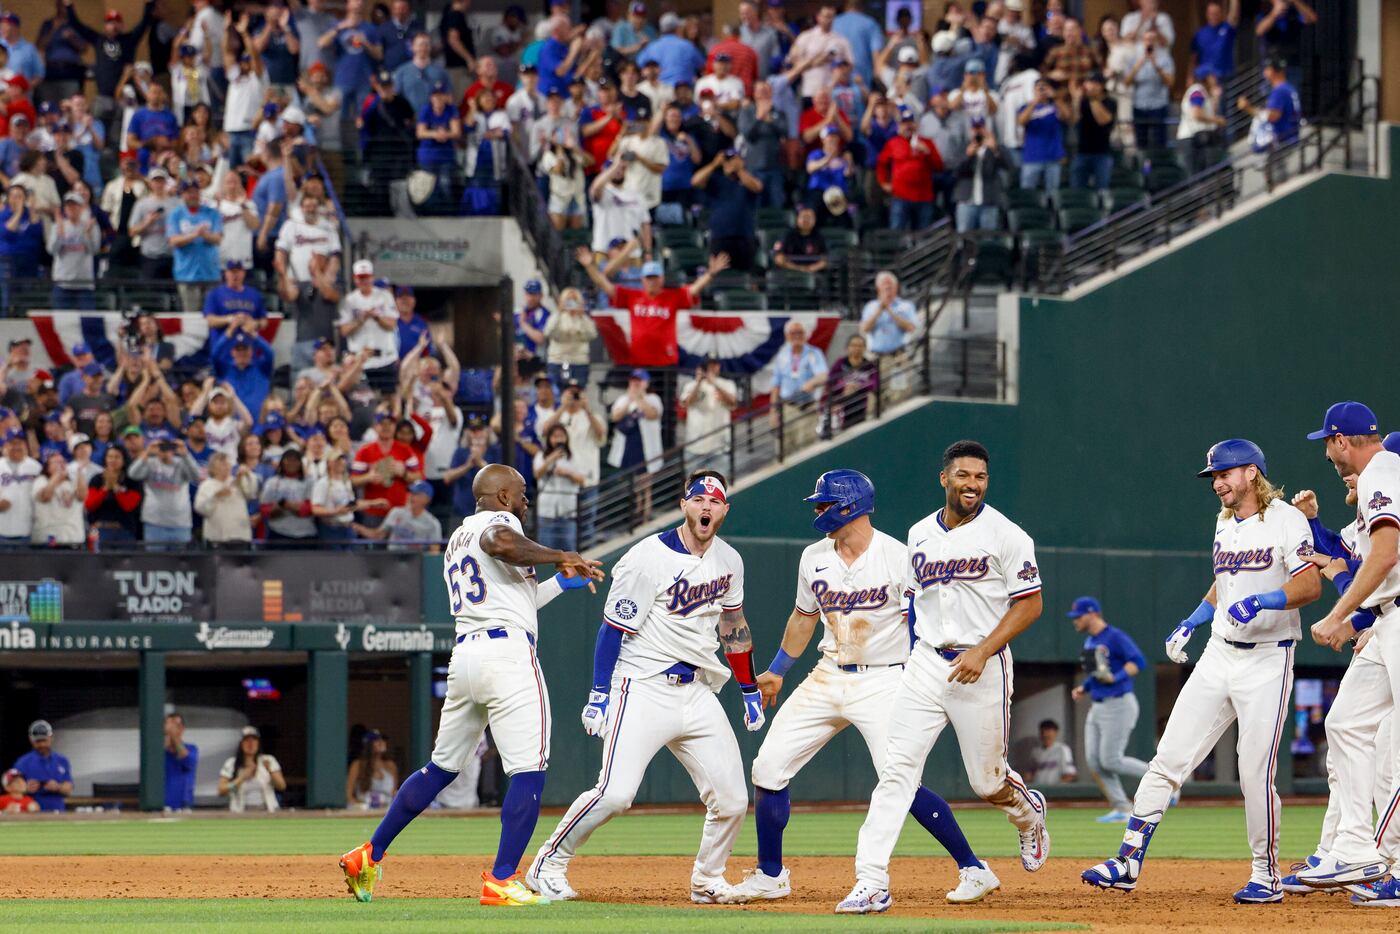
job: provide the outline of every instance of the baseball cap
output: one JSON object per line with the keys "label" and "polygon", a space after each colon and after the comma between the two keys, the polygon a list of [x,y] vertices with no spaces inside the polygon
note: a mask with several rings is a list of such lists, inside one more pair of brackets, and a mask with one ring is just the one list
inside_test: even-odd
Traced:
{"label": "baseball cap", "polygon": [[246,347],[251,346],[252,340],[246,332],[240,331],[229,339],[234,347]]}
{"label": "baseball cap", "polygon": [[978,128],[985,127],[986,123],[985,117],[979,115],[972,118],[969,125],[974,128]]}
{"label": "baseball cap", "polygon": [[706,87],[699,92],[699,97],[702,99],[715,97],[715,91],[711,88]]}
{"label": "baseball cap", "polygon": [[91,440],[88,435],[80,432],[75,432],[67,437],[68,443],[70,450],[75,450],[81,444],[87,443],[90,444]]}
{"label": "baseball cap", "polygon": [[524,291],[529,294],[542,294],[543,290],[542,284],[536,279],[529,279],[524,285]]}
{"label": "baseball cap", "polygon": [[618,248],[626,245],[628,241],[626,238],[620,237],[614,237],[608,244],[608,249],[610,250]]}
{"label": "baseball cap", "polygon": [[53,729],[50,723],[42,718],[29,724],[28,735],[30,739],[50,738],[53,734]]}
{"label": "baseball cap", "polygon": [[21,113],[13,115],[10,119],[11,126],[17,123],[22,123],[28,126],[30,122],[27,116]]}
{"label": "baseball cap", "polygon": [[305,125],[306,119],[304,112],[299,108],[295,106],[288,106],[283,110],[281,115],[284,123],[292,123],[298,125]]}
{"label": "baseball cap", "polygon": [[636,2],[638,3],[632,3],[630,7],[630,12],[636,15],[644,15],[646,12],[646,7],[644,3]]}
{"label": "baseball cap", "polygon": [[916,115],[912,109],[906,106],[900,106],[898,113],[898,117],[901,122],[908,121],[912,121],[916,119]]}
{"label": "baseball cap", "polygon": [[387,85],[392,85],[394,82],[394,77],[392,71],[385,69],[381,69],[376,76],[380,84]]}
{"label": "baseball cap", "polygon": [[679,88],[683,86],[689,88],[693,88],[693,82],[689,79],[683,78],[673,83],[673,88]]}
{"label": "baseball cap", "polygon": [[968,61],[965,65],[965,71],[973,73],[985,73],[985,63],[980,59],[975,58]]}
{"label": "baseball cap", "polygon": [[11,12],[6,12],[2,15],[0,15],[0,21],[8,22],[16,26],[21,26],[21,21],[20,17],[17,13]]}
{"label": "baseball cap", "polygon": [[560,98],[564,97],[564,92],[559,86],[551,86],[546,93],[546,97],[555,97]]}
{"label": "baseball cap", "polygon": [[715,55],[715,60],[718,61],[731,62],[732,60],[731,56],[726,52],[721,52]]}
{"label": "baseball cap", "polygon": [[394,415],[390,412],[383,410],[375,412],[374,421],[376,424],[383,421],[390,420],[390,421],[394,420]]}
{"label": "baseball cap", "polygon": [[23,430],[19,428],[12,428],[0,437],[0,441],[7,442],[14,440],[24,440],[26,436]]}
{"label": "baseball cap", "polygon": [[664,276],[664,269],[661,263],[655,260],[646,262],[642,265],[641,274],[643,277]]}
{"label": "baseball cap", "polygon": [[732,158],[740,155],[740,149],[733,147],[729,147],[724,152],[724,156],[727,158]]}
{"label": "baseball cap", "polygon": [[374,272],[373,263],[369,260],[363,259],[355,262],[352,267],[352,272],[354,276],[372,276]]}
{"label": "baseball cap", "polygon": [[21,338],[16,338],[9,341],[8,346],[11,349],[17,346],[24,345],[28,345],[32,344],[32,339],[28,337],[19,337]]}
{"label": "baseball cap", "polygon": [[17,778],[23,780],[24,776],[20,770],[12,768],[5,771],[3,778],[3,784],[7,785],[13,780]]}
{"label": "baseball cap", "polygon": [[58,112],[57,106],[51,101],[41,101],[37,107],[37,113],[41,115],[53,114]]}
{"label": "baseball cap", "polygon": [[70,347],[70,354],[73,356],[80,356],[89,354],[92,352],[89,344],[85,342],[81,341],[74,344]]}
{"label": "baseball cap", "polygon": [[1345,401],[1336,403],[1329,407],[1325,415],[1322,428],[1307,435],[1309,440],[1321,440],[1337,434],[1349,436],[1375,434],[1378,430],[1378,422],[1374,412],[1367,406],[1357,401]]}
{"label": "baseball cap", "polygon": [[1098,600],[1091,596],[1081,596],[1073,601],[1070,611],[1066,614],[1069,619],[1076,619],[1083,615],[1090,613],[1102,613],[1102,608]]}
{"label": "baseball cap", "polygon": [[119,433],[122,438],[133,436],[142,436],[143,433],[141,427],[134,425],[128,425]]}
{"label": "baseball cap", "polygon": [[155,181],[160,180],[170,182],[170,176],[163,168],[156,168],[149,173],[148,177],[148,181]]}
{"label": "baseball cap", "polygon": [[[1085,80],[1100,83],[1105,83],[1105,77],[1102,72],[1096,70],[1091,72],[1086,76]],[[1200,77],[1199,71],[1203,68],[1209,68],[1212,66],[1200,66],[1202,67],[1197,69],[1197,76]]]}
{"label": "baseball cap", "polygon": [[918,64],[919,60],[919,55],[916,49],[906,46],[901,48],[897,55],[897,62],[900,64]]}
{"label": "baseball cap", "polygon": [[241,261],[237,259],[230,259],[225,264],[225,270],[242,270],[246,269],[245,264]]}
{"label": "baseball cap", "polygon": [[394,288],[394,294],[397,296],[412,296],[415,294],[414,289],[411,285],[399,285]]}
{"label": "baseball cap", "polygon": [[108,22],[118,22],[122,21],[123,17],[121,12],[115,9],[108,9],[105,14],[104,20]]}
{"label": "baseball cap", "polygon": [[269,431],[286,428],[287,423],[283,415],[277,412],[273,412],[260,424],[256,427],[254,433],[260,435]]}
{"label": "baseball cap", "polygon": [[821,134],[823,137],[834,136],[839,136],[841,131],[836,125],[829,125],[822,130]]}
{"label": "baseball cap", "polygon": [[178,191],[181,193],[191,190],[198,190],[199,187],[197,183],[192,180],[187,179],[180,182],[178,186]]}
{"label": "baseball cap", "polygon": [[444,81],[437,81],[430,87],[430,93],[450,93],[450,85]]}
{"label": "baseball cap", "polygon": [[409,492],[415,494],[423,494],[431,497],[434,492],[432,485],[426,481],[417,481],[409,487]]}
{"label": "baseball cap", "polygon": [[100,376],[104,372],[100,364],[94,361],[82,367],[81,372],[86,376]]}
{"label": "baseball cap", "polygon": [[187,43],[180,45],[179,52],[180,56],[190,56],[198,54],[198,50],[194,45]]}
{"label": "baseball cap", "polygon": [[323,61],[315,61],[308,69],[308,74],[317,73],[317,72],[326,73],[329,71],[328,66]]}
{"label": "baseball cap", "polygon": [[241,733],[241,737],[245,738],[250,737],[256,737],[260,738],[260,732],[257,727],[249,725],[242,728]]}
{"label": "baseball cap", "polygon": [[535,64],[527,63],[520,66],[518,70],[520,74],[538,74],[538,69]]}
{"label": "baseball cap", "polygon": [[206,415],[202,413],[193,413],[188,415],[187,415],[183,422],[183,426],[187,429],[196,422],[200,422],[202,423],[207,421]]}
{"label": "baseball cap", "polygon": [[629,375],[629,379],[637,379],[649,383],[650,379],[649,371],[641,368],[638,368],[631,371]]}
{"label": "baseball cap", "polygon": [[[1215,67],[1209,64],[1201,64],[1195,70],[1193,74],[1197,80],[1202,80],[1208,77],[1219,77],[1219,72]],[[1101,74],[1097,80],[1102,80]]]}

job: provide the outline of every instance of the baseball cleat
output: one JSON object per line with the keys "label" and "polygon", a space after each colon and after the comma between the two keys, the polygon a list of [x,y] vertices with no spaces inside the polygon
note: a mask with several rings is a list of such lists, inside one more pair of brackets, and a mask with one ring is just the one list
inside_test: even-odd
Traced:
{"label": "baseball cleat", "polygon": [[549,899],[533,892],[520,881],[521,876],[518,872],[504,880],[495,878],[490,872],[483,872],[480,902],[482,906],[519,907],[550,904]]}
{"label": "baseball cleat", "polygon": [[1380,879],[1388,874],[1389,868],[1385,860],[1368,861],[1349,863],[1329,858],[1321,861],[1319,865],[1303,869],[1296,873],[1297,880],[1302,884],[1321,889],[1342,887],[1348,884],[1368,882]]}
{"label": "baseball cleat", "polygon": [[720,904],[729,903],[734,896],[735,888],[722,878],[708,883],[699,883],[692,881],[691,901],[697,904]]}
{"label": "baseball cleat", "polygon": [[1081,877],[1085,883],[1101,888],[1125,891],[1134,891],[1138,881],[1138,872],[1128,860],[1115,856],[1082,872]]}
{"label": "baseball cleat", "polygon": [[752,901],[781,899],[790,896],[792,891],[789,871],[785,866],[776,877],[770,876],[757,868],[748,871],[742,881],[733,887],[730,895],[723,900],[725,904],[742,903]]}
{"label": "baseball cleat", "polygon": [[563,874],[548,874],[537,871],[538,861],[524,875],[523,880],[527,888],[534,892],[547,898],[552,902],[558,902],[578,899],[578,894],[572,888]]}
{"label": "baseball cleat", "polygon": [[959,868],[959,884],[955,889],[946,894],[946,901],[955,904],[970,904],[978,902],[999,889],[1000,885],[998,877],[994,874],[985,861],[978,866]]}
{"label": "baseball cleat", "polygon": [[1346,887],[1355,893],[1350,899],[1351,903],[1363,907],[1390,908],[1400,908],[1400,880],[1393,878],[1387,880]]}
{"label": "baseball cleat", "polygon": [[382,876],[382,865],[372,859],[372,846],[368,841],[343,855],[338,862],[343,871],[349,891],[358,901],[366,903],[372,901],[373,888]]}
{"label": "baseball cleat", "polygon": [[863,914],[884,912],[892,906],[893,900],[888,890],[879,889],[858,882],[849,895],[834,908],[835,913]]}
{"label": "baseball cleat", "polygon": [[1280,889],[1273,889],[1264,884],[1252,881],[1233,895],[1234,902],[1238,904],[1263,904],[1281,902],[1284,897],[1284,891]]}
{"label": "baseball cleat", "polygon": [[1046,802],[1042,793],[1036,790],[1030,790],[1028,794],[1039,801],[1040,819],[1034,827],[1027,831],[1019,831],[1019,841],[1022,866],[1027,872],[1035,872],[1043,866],[1049,855],[1050,849],[1050,839],[1046,822]]}
{"label": "baseball cleat", "polygon": [[1281,887],[1285,893],[1300,895],[1310,894],[1320,890],[1310,886],[1306,885],[1299,881],[1296,874],[1300,871],[1318,866],[1321,860],[1317,855],[1308,856],[1305,862],[1295,863],[1290,867],[1290,874],[1282,878]]}
{"label": "baseball cleat", "polygon": [[1108,824],[1126,824],[1130,816],[1127,812],[1115,810],[1100,816],[1095,819],[1095,823]]}

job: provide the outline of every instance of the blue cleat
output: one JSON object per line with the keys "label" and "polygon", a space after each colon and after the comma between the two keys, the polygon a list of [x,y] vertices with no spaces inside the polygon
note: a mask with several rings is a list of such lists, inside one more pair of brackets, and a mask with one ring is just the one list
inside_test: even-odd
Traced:
{"label": "blue cleat", "polygon": [[1363,907],[1392,908],[1400,908],[1400,881],[1393,877],[1384,881],[1368,883],[1361,885],[1346,887],[1355,894],[1350,898],[1351,904]]}
{"label": "blue cleat", "polygon": [[1261,883],[1251,881],[1243,888],[1234,894],[1233,901],[1239,904],[1263,904],[1281,902],[1284,897],[1284,891],[1280,889],[1273,889]]}
{"label": "blue cleat", "polygon": [[1086,883],[1099,888],[1126,891],[1133,891],[1136,887],[1138,879],[1138,872],[1128,860],[1115,856],[1082,872],[1081,879]]}

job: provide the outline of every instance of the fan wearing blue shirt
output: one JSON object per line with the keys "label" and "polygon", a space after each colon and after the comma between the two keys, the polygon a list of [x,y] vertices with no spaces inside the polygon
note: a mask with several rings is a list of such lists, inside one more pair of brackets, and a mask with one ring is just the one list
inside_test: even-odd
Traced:
{"label": "fan wearing blue shirt", "polygon": [[654,61],[661,67],[660,81],[673,85],[680,81],[694,82],[697,75],[703,71],[706,63],[704,55],[689,41],[676,34],[681,25],[681,17],[669,12],[661,16],[660,23],[661,36],[647,45],[637,58],[638,65],[642,66]]}
{"label": "fan wearing blue shirt", "polygon": [[274,352],[272,346],[260,336],[240,331],[231,337],[214,341],[212,360],[216,381],[228,384],[250,413],[259,413],[270,390],[274,364]]}
{"label": "fan wearing blue shirt", "polygon": [[426,334],[431,349],[432,343],[429,323],[420,315],[416,313],[416,297],[412,286],[402,285],[394,287],[395,306],[398,312],[397,332],[400,361],[414,350],[421,338]]}
{"label": "fan wearing blue shirt", "polygon": [[238,325],[240,315],[255,321],[263,321],[267,316],[263,298],[258,290],[246,285],[246,268],[237,260],[230,260],[225,264],[223,283],[210,290],[205,299],[202,310],[212,340],[231,325]]}
{"label": "fan wearing blue shirt", "polygon": [[581,37],[575,38],[571,36],[571,26],[566,18],[561,17],[556,22],[550,35],[540,44],[536,63],[539,76],[537,92],[546,97],[550,90],[556,88],[567,98],[569,85],[573,77],[573,70],[583,48]]}
{"label": "fan wearing blue shirt", "polygon": [[1301,115],[1301,104],[1297,90],[1287,79],[1286,64],[1282,59],[1274,58],[1265,63],[1262,73],[1271,88],[1263,108],[1251,104],[1242,94],[1237,103],[1241,110],[1253,116],[1264,112],[1273,131],[1274,147],[1287,145],[1298,140]]}
{"label": "fan wearing blue shirt", "polygon": [[[352,24],[338,26],[329,42],[322,36],[321,45],[333,44],[338,51],[334,72],[334,85],[343,91],[343,116],[350,117],[357,116],[359,105],[370,91],[370,76],[376,65],[384,56],[379,29],[372,23],[357,21]],[[347,21],[352,15],[358,20],[358,11],[352,12],[351,7],[357,8],[361,5],[352,0],[347,6]]]}
{"label": "fan wearing blue shirt", "polygon": [[73,792],[73,776],[71,766],[64,756],[52,750],[53,728],[46,720],[36,720],[29,726],[28,735],[32,749],[17,760],[13,766],[23,774],[27,782],[27,790],[43,811],[66,811],[66,798]]}
{"label": "fan wearing blue shirt", "polygon": [[1098,600],[1088,595],[1076,599],[1067,615],[1077,631],[1086,635],[1081,658],[1088,677],[1072,690],[1074,701],[1088,695],[1093,703],[1085,721],[1084,746],[1088,768],[1110,801],[1110,812],[1095,819],[1100,823],[1127,823],[1133,804],[1123,788],[1121,776],[1143,777],[1149,763],[1123,754],[1138,718],[1139,706],[1133,691],[1133,677],[1147,668],[1145,657],[1129,636],[1106,623]]}
{"label": "fan wearing blue shirt", "polygon": [[221,213],[213,207],[202,203],[200,189],[195,181],[187,180],[180,184],[179,191],[182,203],[170,213],[166,221],[166,234],[173,253],[173,273],[175,281],[181,284],[212,283],[219,281],[218,247],[223,238],[223,225]]}
{"label": "fan wearing blue shirt", "polygon": [[1205,23],[1196,32],[1191,43],[1193,73],[1198,66],[1207,65],[1213,67],[1222,79],[1229,77],[1234,71],[1234,49],[1240,15],[1240,0],[1229,0],[1228,13],[1220,0],[1211,0],[1205,8]]}
{"label": "fan wearing blue shirt", "polygon": [[20,16],[13,12],[7,12],[0,16],[0,42],[8,51],[8,69],[22,76],[33,86],[45,76],[45,66],[39,51],[34,44],[23,38],[20,30],[21,24]]}
{"label": "fan wearing blue shirt", "polygon": [[166,811],[188,811],[192,808],[199,755],[198,746],[184,741],[185,721],[180,713],[170,713],[165,717],[164,750],[165,757],[164,790],[164,807]]}
{"label": "fan wearing blue shirt", "polygon": [[168,148],[179,136],[179,124],[175,116],[168,108],[168,94],[161,85],[153,83],[149,88],[146,106],[136,111],[127,125],[126,149],[139,151],[139,164],[143,173],[147,170],[152,140],[164,140],[163,148]]}

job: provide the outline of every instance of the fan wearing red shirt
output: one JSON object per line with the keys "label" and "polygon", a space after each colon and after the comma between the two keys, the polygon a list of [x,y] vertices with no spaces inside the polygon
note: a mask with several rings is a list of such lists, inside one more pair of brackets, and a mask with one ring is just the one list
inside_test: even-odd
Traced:
{"label": "fan wearing red shirt", "polygon": [[625,110],[620,102],[617,89],[611,80],[605,77],[599,80],[598,95],[599,104],[581,109],[578,123],[583,147],[593,158],[593,164],[585,169],[586,175],[596,175],[606,161],[614,142],[624,129],[626,118]]}
{"label": "fan wearing red shirt", "polygon": [[729,266],[728,253],[718,253],[710,258],[706,271],[686,287],[664,288],[664,272],[661,262],[649,261],[642,265],[642,289],[635,289],[616,286],[597,268],[592,250],[586,246],[577,248],[576,257],[598,289],[606,294],[612,307],[623,308],[629,310],[631,330],[631,358],[625,361],[615,360],[616,364],[628,366],[674,366],[678,364],[677,311],[690,308],[716,274]]}
{"label": "fan wearing red shirt", "polygon": [[839,131],[845,146],[849,146],[853,139],[853,132],[849,120],[836,104],[829,90],[821,89],[812,97],[812,106],[801,113],[799,119],[799,132],[809,155],[820,150],[822,134],[827,126],[835,126]]}
{"label": "fan wearing red shirt", "polygon": [[365,524],[376,528],[392,507],[406,505],[409,485],[423,478],[421,459],[410,446],[394,439],[398,428],[405,425],[411,433],[413,422],[404,421],[396,425],[391,415],[381,412],[376,417],[377,440],[364,445],[355,453],[351,469],[351,485],[358,490],[362,499],[381,501],[364,509]]}
{"label": "fan wearing red shirt", "polygon": [[26,794],[27,783],[23,774],[17,769],[11,769],[5,772],[3,784],[6,793],[0,796],[0,813],[15,813],[36,812],[40,810],[39,806],[35,799]]}
{"label": "fan wearing red shirt", "polygon": [[910,108],[902,107],[899,114],[899,133],[887,141],[877,160],[877,178],[882,189],[891,196],[890,225],[893,229],[921,230],[932,225],[934,218],[934,174],[943,170],[943,161],[933,141],[916,135],[916,117]]}
{"label": "fan wearing red shirt", "polygon": [[477,78],[466,90],[459,105],[459,111],[465,114],[468,110],[468,102],[474,102],[481,91],[489,88],[493,90],[502,107],[515,91],[511,86],[499,80],[496,61],[490,55],[483,55],[477,59]]}
{"label": "fan wearing red shirt", "polygon": [[743,81],[746,97],[752,97],[754,80],[758,77],[757,56],[753,49],[739,39],[738,25],[734,24],[726,24],[722,27],[724,38],[710,49],[707,59],[706,74],[715,72],[714,62],[717,54],[728,54],[731,62],[731,73]]}

